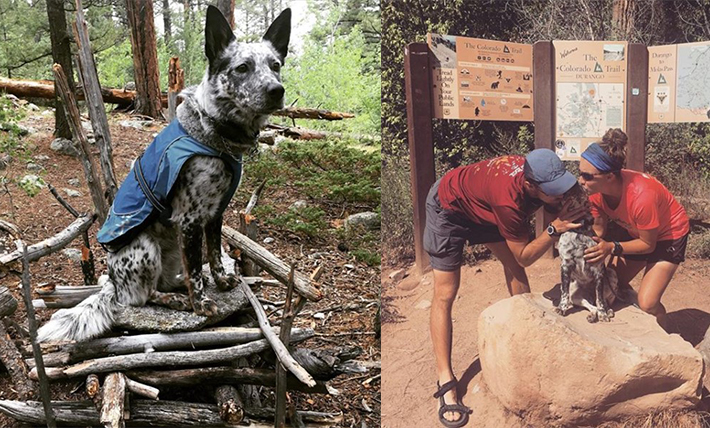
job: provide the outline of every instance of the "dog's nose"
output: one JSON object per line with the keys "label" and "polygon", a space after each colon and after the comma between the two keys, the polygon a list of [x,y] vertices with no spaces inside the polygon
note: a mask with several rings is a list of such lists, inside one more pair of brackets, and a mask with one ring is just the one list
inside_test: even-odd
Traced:
{"label": "dog's nose", "polygon": [[282,99],[284,95],[285,91],[283,86],[279,84],[278,85],[274,85],[269,88],[268,87],[267,93],[270,100],[274,101],[278,101]]}

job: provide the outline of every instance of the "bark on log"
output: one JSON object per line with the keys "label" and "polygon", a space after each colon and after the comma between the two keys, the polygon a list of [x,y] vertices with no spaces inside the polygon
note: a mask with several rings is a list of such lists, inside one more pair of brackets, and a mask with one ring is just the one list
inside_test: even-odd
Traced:
{"label": "bark on log", "polygon": [[[228,366],[175,370],[152,370],[130,371],[126,374],[131,378],[153,386],[179,386],[184,387],[202,384],[231,384],[236,385],[245,384],[275,387],[276,377],[274,370],[249,368],[236,368]],[[324,382],[317,382],[313,388],[307,386],[291,375],[287,377],[287,389],[308,393],[331,394]]]}
{"label": "bark on log", "polygon": [[336,120],[340,120],[348,118],[353,118],[356,116],[351,113],[329,111],[320,109],[306,108],[287,107],[273,113],[271,115],[288,117],[293,119],[297,118],[306,119],[312,119],[327,120],[331,121]]}
{"label": "bark on log", "polygon": [[[58,373],[54,371],[47,373],[49,379],[56,379],[70,377],[83,376],[93,373],[100,373],[146,367],[199,365],[229,362],[237,358],[261,352],[269,348],[269,344],[264,338],[250,343],[224,348],[201,351],[185,351],[157,352],[116,356],[90,360],[64,368]],[[35,379],[36,373],[36,368],[30,372],[30,378]]]}
{"label": "bark on log", "polygon": [[[192,349],[204,347],[224,346],[252,342],[263,338],[263,332],[258,328],[225,327],[193,332],[148,334],[97,339],[84,342],[75,342],[43,344],[43,349],[45,365],[52,366],[47,362],[51,359],[62,361],[66,364],[109,355],[122,355],[158,351],[171,351],[183,349]],[[311,337],[315,334],[313,329],[295,328],[290,333],[304,340]],[[27,348],[26,352],[31,356],[31,348]],[[280,329],[275,327],[273,331],[279,333]]]}
{"label": "bark on log", "polygon": [[7,287],[0,286],[0,318],[11,315],[17,310],[18,303]]}
{"label": "bark on log", "polygon": [[95,374],[90,374],[87,378],[85,384],[86,393],[93,402],[97,410],[100,410],[102,407],[102,402],[103,394],[101,394],[101,388],[98,376]]}
{"label": "bark on log", "polygon": [[28,371],[23,359],[15,344],[11,339],[5,329],[3,324],[0,322],[0,363],[7,369],[18,397],[21,400],[29,399],[33,393],[33,386],[28,377]]}
{"label": "bark on log", "polygon": [[[64,247],[68,244],[84,231],[88,229],[96,218],[93,216],[81,216],[59,233],[48,239],[27,247],[28,258],[28,262],[33,262],[44,256],[57,251]],[[10,253],[0,255],[0,270],[5,266],[22,259],[22,251],[19,249]]]}
{"label": "bark on log", "polygon": [[53,69],[58,89],[63,102],[74,138],[79,142],[80,150],[84,172],[94,205],[98,215],[100,223],[103,224],[107,216],[108,212],[109,206],[104,198],[103,190],[95,162],[91,153],[91,149],[82,127],[78,108],[74,96],[70,91],[64,72],[59,64],[54,64]]}
{"label": "bark on log", "polygon": [[[225,225],[222,228],[222,235],[230,245],[236,247],[285,285],[288,281],[288,275],[290,271],[290,267],[285,263],[269,252],[262,246],[235,230]],[[313,286],[309,278],[298,272],[294,272],[294,285],[297,292],[312,301],[318,301],[323,297],[321,292],[317,288]]]}
{"label": "bark on log", "polygon": [[76,0],[76,19],[73,26],[75,38],[79,52],[80,68],[86,96],[87,105],[97,147],[100,151],[100,161],[108,205],[112,204],[118,188],[115,176],[112,152],[112,145],[109,127],[103,102],[96,67],[91,49],[88,30],[84,16],[81,0]]}
{"label": "bark on log", "polygon": [[[166,401],[136,400],[131,403],[131,418],[126,421],[126,426],[131,427],[165,426],[169,427],[182,426],[213,427],[233,427],[220,419],[217,405]],[[58,423],[71,426],[93,426],[100,425],[98,412],[90,401],[53,401],[52,406],[55,411]],[[24,402],[20,401],[0,400],[0,412],[20,421],[37,425],[46,424],[41,402],[32,401]],[[336,415],[313,412],[301,412],[302,417],[307,421],[306,428],[322,428],[334,426],[342,421],[342,415]],[[268,428],[273,427],[273,423],[262,422],[252,419],[251,424],[239,425],[245,428]],[[255,413],[264,414],[257,411]]]}
{"label": "bark on log", "polygon": [[[315,381],[309,373],[302,367],[298,363],[290,354],[288,350],[278,336],[273,332],[263,308],[251,289],[247,286],[245,282],[240,281],[239,286],[250,302],[257,316],[260,327],[275,353],[281,363],[302,382],[309,386],[315,386]],[[291,274],[294,273],[292,269]]]}
{"label": "bark on log", "polygon": [[124,404],[126,385],[125,376],[121,373],[112,373],[106,376],[103,387],[103,404],[100,417],[100,422],[107,428],[121,428],[125,426],[124,421]]}
{"label": "bark on log", "polygon": [[221,419],[226,422],[232,424],[238,424],[244,419],[244,409],[243,402],[236,388],[230,385],[221,385],[215,389],[215,397]]}

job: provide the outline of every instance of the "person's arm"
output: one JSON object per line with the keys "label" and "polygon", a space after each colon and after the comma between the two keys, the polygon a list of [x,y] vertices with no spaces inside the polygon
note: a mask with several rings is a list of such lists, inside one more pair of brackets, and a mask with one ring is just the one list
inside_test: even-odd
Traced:
{"label": "person's arm", "polygon": [[594,218],[594,222],[592,226],[592,227],[597,237],[602,238],[606,232],[608,223],[608,221],[607,217],[606,217],[602,215],[602,216]]}
{"label": "person's arm", "polygon": [[[655,250],[658,234],[658,228],[649,230],[638,230],[639,238],[620,243],[622,248],[622,255],[627,254],[647,254],[651,253]],[[594,238],[599,244],[586,250],[584,256],[586,261],[592,263],[598,262],[605,259],[607,256],[611,255],[614,248],[614,242],[605,241],[599,238]]]}
{"label": "person's arm", "polygon": [[[518,263],[523,267],[527,267],[539,259],[558,237],[552,237],[545,232],[531,241],[523,241],[505,240],[515,258]],[[552,224],[555,228],[558,234],[581,227],[581,223],[573,223],[573,219],[574,221],[586,212],[586,208],[582,207],[569,211],[569,203],[561,209],[558,218],[552,221]]]}

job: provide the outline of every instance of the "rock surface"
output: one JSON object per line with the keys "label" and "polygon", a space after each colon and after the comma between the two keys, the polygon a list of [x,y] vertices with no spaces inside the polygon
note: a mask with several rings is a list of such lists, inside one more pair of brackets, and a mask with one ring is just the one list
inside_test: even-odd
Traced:
{"label": "rock surface", "polygon": [[478,345],[484,380],[490,390],[508,410],[534,426],[596,424],[608,420],[666,410],[678,410],[694,406],[699,401],[703,363],[700,353],[678,335],[669,335],[660,328],[653,317],[632,306],[621,308],[615,305],[616,315],[611,322],[590,324],[586,320],[587,311],[576,310],[564,317],[554,313],[552,303],[540,294],[526,294],[502,300],[484,310],[478,320]]}

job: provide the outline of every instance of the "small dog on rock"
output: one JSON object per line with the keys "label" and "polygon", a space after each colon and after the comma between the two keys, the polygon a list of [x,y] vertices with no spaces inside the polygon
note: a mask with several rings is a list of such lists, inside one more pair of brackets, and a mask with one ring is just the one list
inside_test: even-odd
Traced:
{"label": "small dog on rock", "polygon": [[584,258],[584,250],[598,244],[591,237],[596,236],[592,228],[593,220],[589,206],[588,196],[581,185],[577,184],[565,194],[563,203],[571,203],[570,209],[584,206],[588,208],[585,216],[577,221],[583,223],[582,227],[562,233],[558,243],[558,249],[561,260],[561,294],[559,304],[554,311],[564,316],[574,306],[580,306],[590,311],[587,320],[591,323],[598,321],[609,321],[615,315],[610,307],[618,295],[618,282],[616,272],[612,269],[608,269],[602,261],[595,263],[589,263]]}

